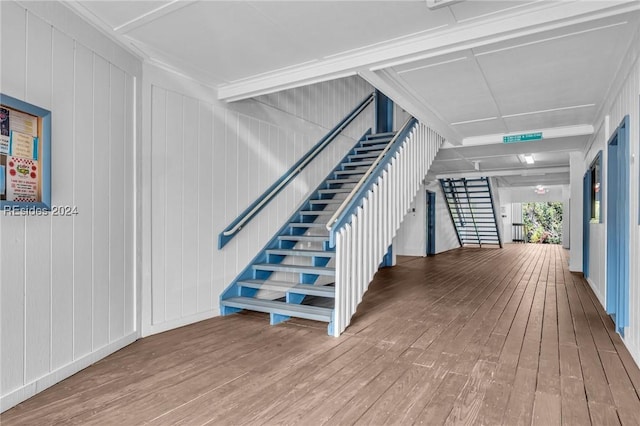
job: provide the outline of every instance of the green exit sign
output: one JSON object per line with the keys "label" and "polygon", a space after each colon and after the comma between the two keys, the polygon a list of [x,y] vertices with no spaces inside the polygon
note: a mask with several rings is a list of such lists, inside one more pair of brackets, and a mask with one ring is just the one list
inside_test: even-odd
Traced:
{"label": "green exit sign", "polygon": [[513,143],[530,141],[537,140],[542,140],[543,136],[542,132],[537,132],[533,133],[529,133],[519,134],[513,135],[503,136],[503,143]]}

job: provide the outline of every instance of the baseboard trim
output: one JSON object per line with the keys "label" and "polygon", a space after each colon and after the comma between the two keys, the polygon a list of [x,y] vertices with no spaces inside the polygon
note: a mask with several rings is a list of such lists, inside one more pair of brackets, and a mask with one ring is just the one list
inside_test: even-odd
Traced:
{"label": "baseboard trim", "polygon": [[143,324],[142,337],[146,337],[188,325],[215,317],[220,315],[218,306],[216,306],[211,310],[191,315],[177,319],[164,322],[158,324],[144,325]]}
{"label": "baseboard trim", "polygon": [[128,335],[80,358],[41,377],[36,380],[8,393],[0,398],[0,412],[3,412],[11,408],[80,371],[111,354],[136,341],[139,337],[137,332]]}

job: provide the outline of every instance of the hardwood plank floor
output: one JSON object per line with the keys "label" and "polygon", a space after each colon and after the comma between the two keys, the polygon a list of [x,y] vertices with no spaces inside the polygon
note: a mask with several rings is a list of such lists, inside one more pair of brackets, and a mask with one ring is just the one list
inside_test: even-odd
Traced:
{"label": "hardwood plank floor", "polygon": [[428,258],[400,257],[397,267],[380,270],[348,328],[340,338],[327,337],[325,324],[296,319],[271,327],[265,314],[245,313],[221,317],[142,339],[0,415],[1,425],[89,424],[220,425],[304,424],[309,425],[455,424],[476,425],[640,424],[640,372],[583,277],[567,270],[567,252],[558,246],[513,244],[501,249],[463,248]]}

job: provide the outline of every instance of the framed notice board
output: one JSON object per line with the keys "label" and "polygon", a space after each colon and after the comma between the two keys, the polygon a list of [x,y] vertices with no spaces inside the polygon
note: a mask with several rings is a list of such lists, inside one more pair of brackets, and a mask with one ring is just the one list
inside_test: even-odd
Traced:
{"label": "framed notice board", "polygon": [[5,212],[9,210],[29,210],[33,209],[47,211],[51,209],[51,112],[20,100],[0,93],[0,209]]}

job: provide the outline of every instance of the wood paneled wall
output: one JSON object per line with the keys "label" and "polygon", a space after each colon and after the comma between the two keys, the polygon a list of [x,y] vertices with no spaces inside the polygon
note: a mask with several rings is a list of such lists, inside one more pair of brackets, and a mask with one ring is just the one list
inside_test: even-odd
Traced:
{"label": "wood paneled wall", "polygon": [[154,67],[145,66],[143,103],[150,108],[145,114],[151,124],[144,137],[144,156],[149,158],[149,166],[143,173],[151,195],[144,203],[144,223],[149,225],[144,232],[144,243],[151,253],[143,264],[143,335],[152,334],[220,314],[218,300],[221,293],[267,242],[308,195],[324,178],[355,142],[374,123],[371,106],[333,143],[221,250],[216,249],[218,234],[363,99],[372,92],[372,88],[358,76],[286,91],[230,104],[219,102],[211,89]]}
{"label": "wood paneled wall", "polygon": [[[602,110],[595,127],[599,130],[595,133],[585,158],[584,169],[591,163],[599,151],[603,151],[602,174],[604,192],[602,212],[607,211],[607,141],[626,115],[629,115],[629,139],[631,159],[630,172],[630,249],[629,253],[630,265],[630,291],[629,298],[630,326],[625,331],[624,340],[635,360],[640,366],[640,261],[640,224],[639,200],[640,184],[639,157],[640,151],[640,29],[636,34],[616,79],[612,83],[609,97]],[[590,272],[588,281],[603,305],[606,305],[606,224],[607,218],[605,213],[603,224],[590,224]],[[607,116],[609,120],[609,126],[604,125]]]}
{"label": "wood paneled wall", "polygon": [[75,32],[87,33],[87,25],[60,4],[27,3],[28,10],[14,2],[1,2],[2,45],[1,92],[52,111],[52,204],[60,206],[76,206],[78,215],[65,217],[12,216],[0,211],[1,344],[0,348],[2,409],[9,407],[136,339],[135,310],[134,196],[135,184],[135,84],[141,73],[140,62],[94,30],[92,39],[78,40]]}

